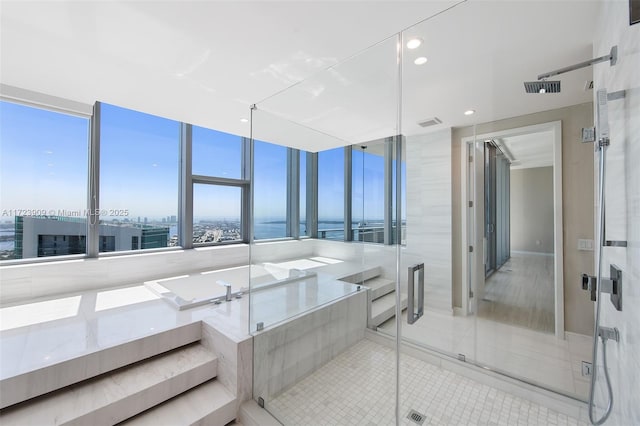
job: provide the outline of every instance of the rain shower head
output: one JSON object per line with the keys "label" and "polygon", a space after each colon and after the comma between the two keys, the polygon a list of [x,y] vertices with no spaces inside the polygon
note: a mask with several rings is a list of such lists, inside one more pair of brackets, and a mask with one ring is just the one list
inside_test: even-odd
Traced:
{"label": "rain shower head", "polygon": [[617,46],[613,46],[611,49],[609,54],[573,65],[538,75],[538,81],[530,82],[524,82],[526,93],[560,93],[560,81],[546,81],[547,78],[593,65],[605,61],[609,61],[611,67],[617,63]]}
{"label": "rain shower head", "polygon": [[560,81],[533,81],[531,82],[524,82],[526,93],[559,93],[561,90],[560,85]]}

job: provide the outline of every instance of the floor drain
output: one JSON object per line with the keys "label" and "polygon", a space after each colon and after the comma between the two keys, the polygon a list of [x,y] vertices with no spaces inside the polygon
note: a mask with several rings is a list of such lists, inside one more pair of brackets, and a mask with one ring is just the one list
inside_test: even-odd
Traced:
{"label": "floor drain", "polygon": [[426,418],[426,416],[414,410],[411,410],[406,417],[415,423],[419,425],[423,424]]}

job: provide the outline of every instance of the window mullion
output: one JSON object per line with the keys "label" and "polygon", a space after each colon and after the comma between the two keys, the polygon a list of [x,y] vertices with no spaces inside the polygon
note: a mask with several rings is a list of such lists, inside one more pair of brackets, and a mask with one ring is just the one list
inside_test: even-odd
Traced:
{"label": "window mullion", "polygon": [[300,150],[289,148],[287,150],[287,199],[286,218],[287,236],[295,239],[299,238],[300,220],[300,211],[299,207],[300,199]]}
{"label": "window mullion", "polygon": [[306,171],[307,175],[306,180],[307,189],[306,190],[306,221],[307,235],[312,238],[318,238],[318,153],[308,153]]}
{"label": "window mullion", "polygon": [[99,210],[100,166],[100,134],[101,112],[101,102],[95,102],[93,109],[93,114],[90,120],[89,155],[88,156],[89,160],[88,193],[87,208],[88,206],[87,223],[86,253],[89,258],[96,258],[99,254]]}
{"label": "window mullion", "polygon": [[180,123],[180,154],[179,187],[179,205],[178,232],[179,243],[183,248],[188,249],[193,247],[193,193],[192,170],[192,138],[193,130],[191,125],[186,123]]}
{"label": "window mullion", "polygon": [[352,220],[352,146],[345,146],[344,149],[344,241],[353,241]]}

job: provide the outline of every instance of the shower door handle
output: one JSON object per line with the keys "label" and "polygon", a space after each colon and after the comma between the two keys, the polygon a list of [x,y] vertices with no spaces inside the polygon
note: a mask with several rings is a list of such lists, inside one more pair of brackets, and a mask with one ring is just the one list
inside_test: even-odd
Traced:
{"label": "shower door handle", "polygon": [[[408,267],[408,291],[407,314],[407,320],[408,324],[413,324],[423,315],[424,311],[424,263],[421,263]],[[418,272],[418,306],[416,311],[415,302],[415,273]]]}

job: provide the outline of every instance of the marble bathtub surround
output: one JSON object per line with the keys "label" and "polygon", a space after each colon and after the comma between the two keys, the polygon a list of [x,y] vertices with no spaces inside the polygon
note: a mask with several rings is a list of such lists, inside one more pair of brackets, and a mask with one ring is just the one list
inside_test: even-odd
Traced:
{"label": "marble bathtub surround", "polygon": [[[117,290],[134,296],[128,301],[122,299],[116,304],[109,298],[101,297],[101,291],[90,291],[61,299],[62,309],[52,300],[48,312],[40,302],[24,305],[20,308],[24,316],[41,319],[40,323],[15,322],[0,333],[0,401],[3,407],[77,382],[204,338],[221,360],[218,372],[225,384],[242,395],[247,395],[247,380],[234,378],[231,370],[236,364],[245,377],[252,377],[246,366],[251,358],[250,339],[247,328],[248,300],[242,299],[220,305],[210,305],[181,312],[174,309],[142,285]],[[204,321],[218,331],[212,338],[208,332],[203,332]],[[18,307],[0,308],[0,316],[14,312]],[[70,310],[69,306],[75,306],[75,298],[80,298],[79,308]],[[235,362],[231,363],[229,351],[237,353]],[[53,315],[57,308],[60,315]]]}
{"label": "marble bathtub surround", "polygon": [[254,398],[262,397],[267,403],[271,398],[313,372],[364,337],[366,326],[366,310],[367,298],[366,291],[359,291],[331,303],[320,307],[258,333],[254,334]]}
{"label": "marble bathtub surround", "polygon": [[265,328],[286,320],[318,307],[359,291],[357,285],[333,279],[330,275],[313,273],[313,274],[290,279],[253,290],[250,296],[250,326],[252,331],[257,330],[257,324],[261,323]]}

